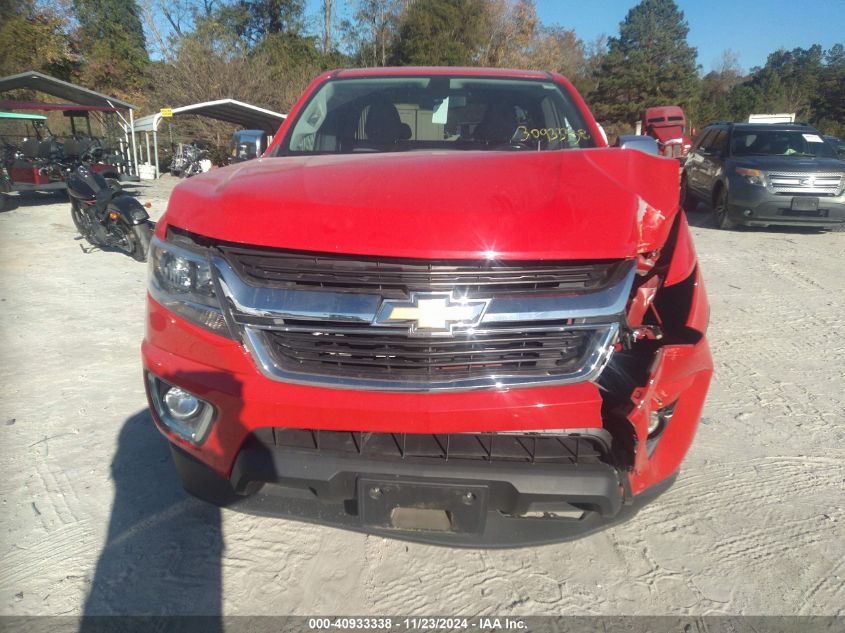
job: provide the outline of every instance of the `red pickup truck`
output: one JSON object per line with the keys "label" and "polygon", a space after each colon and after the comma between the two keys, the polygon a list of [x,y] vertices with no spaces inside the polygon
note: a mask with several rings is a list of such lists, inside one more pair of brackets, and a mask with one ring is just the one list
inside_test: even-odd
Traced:
{"label": "red pickup truck", "polygon": [[680,209],[677,162],[639,151],[607,147],[591,114],[569,81],[555,73],[469,68],[386,68],[333,71],[316,78],[298,102],[262,158],[206,173],[175,188],[151,246],[147,329],[142,351],[145,381],[154,421],[169,441],[186,490],[210,501],[410,539],[472,546],[548,542],[580,535],[627,516],[670,484],[694,436],[713,368],[705,333],[709,309],[685,216]]}

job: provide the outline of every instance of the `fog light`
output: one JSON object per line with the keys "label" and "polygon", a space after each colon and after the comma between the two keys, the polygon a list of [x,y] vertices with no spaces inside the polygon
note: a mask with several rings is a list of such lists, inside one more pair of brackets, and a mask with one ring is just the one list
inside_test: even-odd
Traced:
{"label": "fog light", "polygon": [[200,445],[207,437],[215,417],[215,410],[211,403],[205,401],[184,389],[170,384],[150,374],[147,374],[152,404],[162,424],[175,434],[184,439],[196,445]]}
{"label": "fog light", "polygon": [[746,209],[743,211],[743,215],[747,217],[750,217],[752,214],[752,210],[750,209]]}
{"label": "fog light", "polygon": [[164,394],[164,402],[169,412],[173,417],[181,420],[185,420],[194,416],[200,411],[200,401],[193,395],[178,387],[172,387]]}

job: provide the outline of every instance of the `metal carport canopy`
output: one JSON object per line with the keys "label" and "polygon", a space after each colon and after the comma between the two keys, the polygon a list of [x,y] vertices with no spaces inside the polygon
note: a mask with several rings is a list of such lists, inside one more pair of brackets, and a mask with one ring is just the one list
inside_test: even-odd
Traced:
{"label": "metal carport canopy", "polygon": [[133,105],[116,98],[93,91],[82,87],[44,74],[36,71],[30,71],[0,78],[0,93],[18,89],[29,89],[45,93],[75,103],[83,105],[112,107],[124,110],[131,110],[138,109]]}
{"label": "metal carport canopy", "polygon": [[[184,114],[198,115],[240,125],[247,129],[260,129],[271,135],[275,134],[287,115],[232,99],[223,99],[178,107],[171,109],[173,116]],[[155,177],[158,178],[160,174],[158,159],[157,131],[163,115],[160,112],[140,118],[134,123],[133,132],[143,132],[147,137],[147,163],[150,164],[149,133],[153,134]]]}
{"label": "metal carport canopy", "polygon": [[[134,127],[134,114],[135,106],[127,102],[36,71],[27,71],[20,73],[0,78],[0,93],[20,89],[26,89],[38,91],[77,104],[89,106],[102,106],[115,108],[115,112],[122,120],[127,143],[131,143],[130,171],[137,167],[137,153],[135,145],[135,138],[131,131]],[[117,110],[129,111],[129,118],[128,123]]]}
{"label": "metal carport canopy", "polygon": [[[192,114],[211,118],[240,125],[247,129],[260,129],[271,135],[275,133],[286,117],[286,115],[232,99],[224,99],[172,108],[173,115]],[[137,119],[134,130],[138,132],[156,132],[163,117],[160,112]]]}

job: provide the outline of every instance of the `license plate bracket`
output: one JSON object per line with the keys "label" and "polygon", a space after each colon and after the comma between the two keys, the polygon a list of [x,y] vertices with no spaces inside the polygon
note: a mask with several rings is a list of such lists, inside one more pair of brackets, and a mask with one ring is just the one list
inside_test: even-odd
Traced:
{"label": "license plate bracket", "polygon": [[442,483],[400,478],[395,479],[362,477],[358,481],[358,508],[363,525],[384,529],[410,531],[434,531],[456,533],[482,533],[485,523],[489,493],[488,486],[478,484]]}
{"label": "license plate bracket", "polygon": [[793,197],[791,205],[792,210],[799,211],[817,211],[819,207],[819,197],[802,197]]}

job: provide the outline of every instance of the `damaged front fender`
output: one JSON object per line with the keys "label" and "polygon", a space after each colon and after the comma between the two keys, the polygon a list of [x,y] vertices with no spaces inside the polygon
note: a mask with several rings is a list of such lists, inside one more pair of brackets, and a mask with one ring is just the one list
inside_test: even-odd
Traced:
{"label": "damaged front fender", "polygon": [[614,452],[618,465],[628,472],[632,493],[637,494],[670,477],[676,472],[693,439],[713,371],[711,355],[705,336],[709,315],[709,307],[685,215],[680,211],[669,224],[652,206],[645,205],[643,229],[649,240],[662,239],[659,243],[651,241],[642,245],[647,250],[639,255],[636,280],[626,311],[628,338],[622,341],[600,380],[604,402],[602,412],[604,424],[614,437]]}
{"label": "damaged front fender", "polygon": [[[635,389],[631,396],[631,410],[627,417],[636,432],[633,469],[630,478],[632,492],[636,494],[669,477],[676,472],[693,439],[712,375],[713,368],[709,347],[705,338],[700,340],[696,345],[667,345],[657,351],[646,386]],[[653,414],[672,406],[672,417],[649,438],[649,427]]]}

